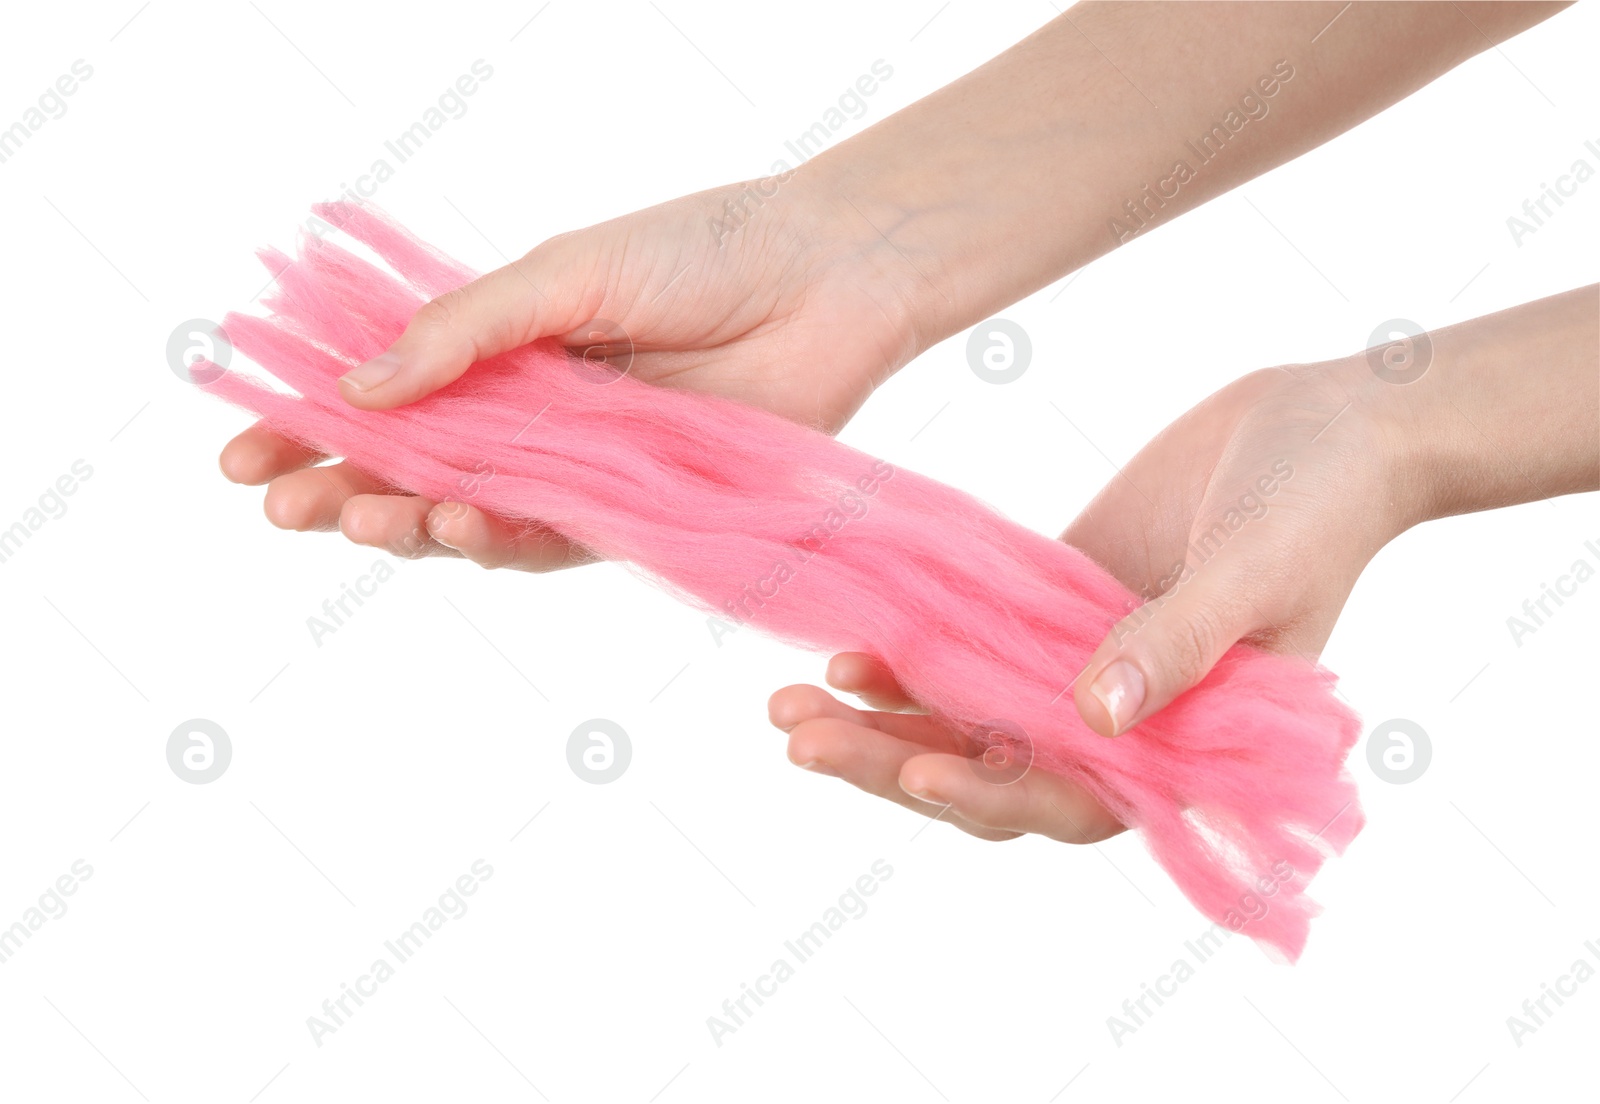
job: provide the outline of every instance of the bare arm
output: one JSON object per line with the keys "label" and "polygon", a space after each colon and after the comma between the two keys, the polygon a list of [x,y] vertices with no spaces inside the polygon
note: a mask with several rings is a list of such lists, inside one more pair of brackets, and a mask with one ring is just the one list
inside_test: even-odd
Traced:
{"label": "bare arm", "polygon": [[902,287],[920,351],[1124,243],[1342,133],[1422,87],[1468,58],[1544,20],[1565,5],[1549,3],[1115,3],[1079,3],[1029,37],[981,67],[801,167],[801,188],[839,198],[841,220],[871,223],[863,238]]}

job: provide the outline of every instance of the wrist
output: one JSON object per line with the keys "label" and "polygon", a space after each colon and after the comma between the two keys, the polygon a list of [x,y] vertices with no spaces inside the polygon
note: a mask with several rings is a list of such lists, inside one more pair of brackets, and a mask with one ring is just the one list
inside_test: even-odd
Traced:
{"label": "wrist", "polygon": [[1361,428],[1357,439],[1366,459],[1362,469],[1371,473],[1371,480],[1363,494],[1369,505],[1378,543],[1386,543],[1414,526],[1437,516],[1439,450],[1436,446],[1437,421],[1427,403],[1417,403],[1415,394],[1376,375],[1366,352],[1330,361],[1320,369],[1339,384],[1339,390],[1349,397],[1351,420]]}
{"label": "wrist", "polygon": [[948,205],[926,203],[917,185],[901,180],[893,168],[874,162],[870,148],[859,147],[836,157],[833,150],[797,168],[790,186],[819,220],[819,244],[828,255],[828,263],[860,286],[882,289],[885,319],[907,351],[906,362],[984,317],[970,302],[979,281],[970,268],[981,259],[970,246],[963,247]]}
{"label": "wrist", "polygon": [[1596,418],[1600,405],[1600,336],[1597,332],[1597,288],[1591,285],[1359,353],[1342,361],[1342,370],[1379,433],[1403,527],[1439,518],[1600,489],[1600,448],[1596,447]]}

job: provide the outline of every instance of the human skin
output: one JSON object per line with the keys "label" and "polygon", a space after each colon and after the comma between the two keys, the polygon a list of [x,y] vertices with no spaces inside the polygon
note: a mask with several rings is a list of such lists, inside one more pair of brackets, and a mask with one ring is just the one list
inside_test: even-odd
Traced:
{"label": "human skin", "polygon": [[[1222,4],[1087,4],[1074,7],[989,63],[799,167],[737,232],[719,242],[708,226],[747,193],[748,182],[703,192],[549,240],[526,256],[424,307],[387,356],[351,372],[343,394],[359,408],[385,409],[413,401],[461,375],[475,361],[546,335],[588,346],[596,318],[616,324],[632,342],[632,374],[652,382],[725,394],[830,431],[837,430],[879,383],[922,351],[1115,247],[1110,221],[1178,158],[1284,58],[1297,72],[1268,100],[1270,115],[1252,122],[1159,212],[1161,223],[1345,131],[1480,51],[1551,15],[1561,4],[1359,4]],[[257,425],[230,442],[221,455],[223,472],[238,483],[268,483],[266,514],[282,528],[343,531],[353,540],[414,556],[458,552],[487,565],[542,569],[568,562],[568,550],[554,539],[516,539],[514,531],[466,506],[430,517],[431,502],[388,494],[377,479],[341,463],[309,469],[319,459]]]}
{"label": "human skin", "polygon": [[[1555,13],[1561,4],[1329,4],[1076,4],[1001,56],[778,179],[730,184],[550,239],[513,263],[423,307],[389,352],[347,374],[341,391],[358,408],[387,409],[413,401],[457,378],[475,362],[542,336],[626,357],[632,374],[649,382],[730,396],[835,432],[883,380],[929,347],[1114,248],[1127,202],[1146,202],[1151,229],[1347,130],[1472,56]],[[554,534],[510,526],[463,503],[438,504],[395,493],[372,474],[323,459],[257,424],[228,443],[220,457],[223,473],[238,483],[267,484],[265,512],[281,528],[342,531],[349,539],[405,556],[461,555],[488,567],[548,570],[587,558]],[[1158,208],[1144,192],[1249,93],[1269,105]],[[767,195],[737,232],[719,237],[710,228],[731,203],[746,203],[753,185]],[[1281,60],[1295,73],[1265,94]]]}
{"label": "human skin", "polygon": [[[1381,349],[1330,362],[1257,371],[1223,388],[1174,422],[1130,461],[1062,535],[1149,602],[1111,632],[1073,682],[1080,714],[1102,736],[1125,733],[1201,679],[1225,650],[1240,641],[1314,662],[1363,568],[1390,539],[1430,519],[1600,488],[1600,285],[1592,285],[1438,331],[1394,351],[1426,369],[1412,383],[1390,383],[1374,371]],[[768,705],[772,724],[788,732],[791,761],[991,840],[1035,833],[1068,842],[1093,842],[1123,827],[1086,793],[1063,777],[1036,770],[1005,786],[988,781],[961,733],[918,713],[888,672],[866,654],[835,655],[826,672],[830,686],[861,696],[874,709],[859,710],[810,685],[777,691]],[[1114,717],[1092,686],[1120,663],[1137,672],[1138,695],[1111,697],[1124,711]],[[1231,510],[1242,524],[1215,528]]]}

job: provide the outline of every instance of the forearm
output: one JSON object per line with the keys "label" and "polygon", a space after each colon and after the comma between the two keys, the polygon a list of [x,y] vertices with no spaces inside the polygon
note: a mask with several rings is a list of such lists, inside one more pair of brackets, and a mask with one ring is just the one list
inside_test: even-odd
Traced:
{"label": "forearm", "polygon": [[[1432,332],[1405,352],[1412,365],[1405,374],[1423,370],[1411,383],[1368,385],[1371,409],[1389,431],[1395,487],[1403,503],[1401,527],[1435,518],[1600,489],[1600,285],[1590,285]],[[1380,360],[1381,351],[1374,350],[1351,359],[1350,370],[1358,375]]]}
{"label": "forearm", "polygon": [[811,188],[841,197],[841,217],[860,220],[864,241],[907,282],[910,320],[920,351],[1138,235],[1315,147],[1396,102],[1474,54],[1548,17],[1562,4],[1355,4],[1342,12],[1337,3],[1080,3],[992,61],[804,165],[798,175]]}

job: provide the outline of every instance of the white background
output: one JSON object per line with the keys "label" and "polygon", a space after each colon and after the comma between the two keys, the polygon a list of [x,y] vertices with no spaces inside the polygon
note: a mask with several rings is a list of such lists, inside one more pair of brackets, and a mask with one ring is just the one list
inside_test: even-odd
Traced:
{"label": "white background", "polygon": [[[345,627],[315,645],[305,620],[381,557],[334,536],[279,533],[260,516],[260,492],[225,483],[214,457],[247,418],[179,382],[163,358],[175,325],[245,305],[265,282],[253,249],[290,244],[310,202],[336,195],[479,57],[495,70],[476,96],[375,198],[418,233],[481,269],[557,233],[692,190],[761,173],[878,58],[894,67],[853,132],[950,81],[1053,17],[1049,3],[579,4],[341,6],[281,1],[193,4],[27,5],[7,13],[0,125],[10,125],[78,58],[95,73],[0,172],[6,241],[0,285],[9,348],[0,529],[81,458],[94,474],[1,570],[8,723],[0,797],[0,926],[10,925],[80,858],[94,874],[0,969],[0,1097],[17,1101],[648,1100],[1328,1100],[1485,1101],[1592,1097],[1600,980],[1588,983],[1519,1048],[1505,1023],[1600,938],[1593,804],[1600,762],[1593,708],[1600,582],[1592,582],[1518,648],[1505,621],[1600,538],[1594,495],[1431,524],[1385,549],[1360,583],[1324,656],[1368,724],[1407,717],[1432,736],[1432,766],[1412,785],[1388,785],[1354,754],[1370,825],[1312,889],[1325,908],[1299,966],[1282,967],[1235,939],[1120,1047],[1105,1023],[1208,927],[1130,834],[1090,850],[1036,840],[989,846],[789,765],[764,703],[778,686],[820,679],[823,661],[742,633],[716,646],[702,619],[609,565],[542,578],[441,561],[405,562]],[[1008,387],[976,379],[958,335],[900,373],[842,435],[853,445],[958,485],[1053,535],[1158,428],[1249,369],[1350,353],[1395,315],[1435,327],[1594,281],[1600,182],[1591,182],[1518,248],[1505,221],[1600,138],[1599,9],[1588,4],[1482,55],[1355,131],[1006,310],[1032,334],[1035,363]],[[319,1048],[306,1023],[480,857],[495,873],[432,940]],[[706,1023],[881,858],[894,873],[826,946],[719,1048]],[[567,767],[568,734],[594,716],[626,728],[634,761],[618,782],[591,786]],[[189,785],[167,767],[167,736],[190,717],[223,725],[235,757],[219,781]]]}

